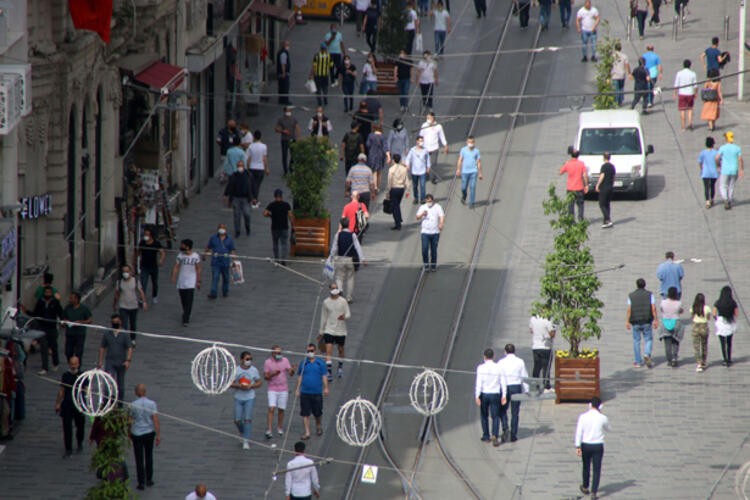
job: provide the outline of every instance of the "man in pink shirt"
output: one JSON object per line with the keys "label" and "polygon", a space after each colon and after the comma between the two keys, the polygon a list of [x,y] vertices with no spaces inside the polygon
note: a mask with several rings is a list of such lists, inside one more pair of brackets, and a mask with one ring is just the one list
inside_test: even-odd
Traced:
{"label": "man in pink shirt", "polygon": [[267,429],[265,435],[266,439],[271,439],[273,435],[272,432],[274,409],[278,409],[277,431],[278,435],[283,435],[283,430],[284,412],[286,408],[288,397],[288,376],[293,376],[295,372],[295,367],[291,365],[288,359],[282,355],[282,348],[278,345],[273,345],[271,356],[264,363],[264,377],[267,382],[268,388],[268,401],[269,405],[267,417]]}
{"label": "man in pink shirt", "polygon": [[567,184],[566,188],[568,193],[573,193],[574,197],[570,200],[569,209],[570,214],[574,216],[574,203],[578,208],[578,220],[583,222],[584,216],[584,196],[588,191],[588,187],[589,181],[586,167],[584,163],[578,159],[579,155],[579,151],[573,148],[570,152],[571,158],[560,168],[559,175],[567,173]]}
{"label": "man in pink shirt", "polygon": [[360,202],[358,191],[351,191],[351,201],[344,206],[341,217],[349,219],[349,231],[357,234],[361,242],[364,231],[361,231],[360,228],[356,228],[356,213],[361,208],[364,213],[366,218],[369,219],[369,213],[367,207],[364,203]]}

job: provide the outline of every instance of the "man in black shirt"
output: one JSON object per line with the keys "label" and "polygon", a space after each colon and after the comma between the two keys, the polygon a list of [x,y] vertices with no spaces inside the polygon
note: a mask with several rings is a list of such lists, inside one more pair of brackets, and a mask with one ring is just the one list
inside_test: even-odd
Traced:
{"label": "man in black shirt", "polygon": [[147,289],[149,278],[151,278],[152,286],[152,304],[158,303],[158,289],[159,267],[165,262],[166,253],[161,243],[154,238],[154,231],[150,228],[145,228],[143,237],[138,246],[137,253],[140,258],[140,275],[142,288],[145,296]]}
{"label": "man in black shirt", "polygon": [[80,375],[80,361],[78,357],[72,356],[69,360],[69,370],[62,375],[60,386],[57,396],[55,406],[55,410],[62,419],[65,450],[64,458],[68,458],[73,454],[72,445],[72,431],[73,423],[75,423],[76,429],[77,452],[81,453],[83,449],[85,419],[83,414],[75,406],[73,401],[72,388],[76,381]]}
{"label": "man in black shirt", "polygon": [[400,112],[406,112],[408,109],[410,84],[411,82],[412,64],[408,58],[406,51],[402,49],[400,52],[394,68],[394,76],[397,82],[399,93]]}
{"label": "man in black shirt", "polygon": [[288,253],[288,249],[290,222],[292,221],[291,210],[291,206],[287,202],[283,200],[283,193],[281,189],[274,190],[274,201],[269,204],[264,211],[263,216],[271,218],[271,229],[274,259],[280,262],[280,264],[286,266],[286,260]]}
{"label": "man in black shirt", "polygon": [[231,119],[227,121],[227,126],[220,130],[216,138],[216,142],[220,148],[220,155],[223,163],[229,148],[235,146],[240,146],[241,142],[241,137],[235,120]]}
{"label": "man in black shirt", "polygon": [[599,205],[603,215],[603,221],[602,228],[611,228],[613,224],[610,217],[610,205],[613,194],[615,175],[615,167],[610,161],[611,156],[609,152],[605,152],[603,156],[605,163],[601,166],[600,175],[595,189],[598,194]]}
{"label": "man in black shirt", "polygon": [[61,304],[54,296],[53,289],[50,285],[43,289],[43,296],[38,300],[32,313],[33,317],[38,318],[35,326],[46,334],[40,338],[40,344],[42,368],[39,372],[40,376],[46,374],[49,369],[49,353],[50,349],[52,353],[53,370],[57,371],[59,363],[58,334],[57,325],[57,321],[62,318],[63,312]]}
{"label": "man in black shirt", "polygon": [[630,109],[634,109],[640,100],[642,100],[642,114],[646,114],[648,112],[646,111],[651,79],[648,71],[645,67],[645,60],[642,56],[639,60],[639,65],[632,72],[631,77],[634,81],[634,99]]}
{"label": "man in black shirt", "polygon": [[247,236],[250,236],[250,219],[251,215],[250,208],[251,186],[252,181],[249,172],[245,169],[244,162],[239,161],[237,165],[237,171],[231,175],[225,189],[224,196],[228,201],[228,205],[233,208],[235,237],[239,237],[241,233],[241,223],[243,218]]}

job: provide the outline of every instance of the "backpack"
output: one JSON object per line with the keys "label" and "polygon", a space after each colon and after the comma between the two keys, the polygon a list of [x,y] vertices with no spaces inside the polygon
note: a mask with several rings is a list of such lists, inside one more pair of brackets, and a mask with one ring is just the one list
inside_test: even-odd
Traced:
{"label": "backpack", "polygon": [[355,230],[354,228],[355,233],[363,233],[366,228],[368,223],[367,218],[363,209],[361,202],[358,207],[357,211],[355,215]]}
{"label": "backpack", "polygon": [[359,150],[360,138],[359,133],[350,131],[346,134],[344,138],[345,152],[346,157],[349,158],[356,157]]}

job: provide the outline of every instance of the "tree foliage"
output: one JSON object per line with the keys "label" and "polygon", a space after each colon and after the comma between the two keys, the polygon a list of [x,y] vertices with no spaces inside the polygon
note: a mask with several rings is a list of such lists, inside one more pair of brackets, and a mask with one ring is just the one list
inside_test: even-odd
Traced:
{"label": "tree foliage", "polygon": [[100,479],[98,483],[87,491],[85,500],[128,500],[135,498],[130,489],[129,482],[124,478],[125,464],[124,452],[127,445],[128,423],[128,414],[121,409],[116,409],[101,418],[103,427],[103,435],[92,458],[91,467]]}
{"label": "tree foliage", "polygon": [[553,250],[546,256],[544,275],[541,280],[540,299],[533,304],[532,314],[548,318],[558,326],[558,331],[570,344],[568,355],[572,358],[580,357],[581,343],[591,338],[600,338],[601,330],[597,322],[602,316],[601,309],[604,305],[595,295],[601,283],[594,269],[594,258],[587,244],[588,238],[588,221],[576,222],[574,216],[569,213],[569,204],[575,196],[570,192],[564,199],[558,196],[554,185],[550,185],[547,199],[543,203],[544,215],[552,215],[550,224],[555,234]]}
{"label": "tree foliage", "polygon": [[287,175],[287,183],[292,193],[295,208],[294,213],[295,217],[316,218],[324,218],[329,216],[325,207],[327,192],[332,176],[338,167],[338,156],[336,151],[330,144],[328,138],[313,136],[295,141],[291,146],[293,161],[293,171]]}
{"label": "tree foliage", "polygon": [[618,109],[611,77],[611,72],[615,59],[615,44],[621,40],[609,37],[609,26],[606,20],[602,24],[606,32],[602,40],[598,42],[596,49],[598,56],[598,61],[596,67],[597,72],[596,76],[597,94],[594,99],[594,109],[599,110]]}
{"label": "tree foliage", "polygon": [[406,47],[407,36],[404,29],[406,25],[406,20],[405,2],[402,0],[385,0],[382,16],[382,22],[378,37],[378,47],[380,52],[387,56],[396,57],[400,51]]}

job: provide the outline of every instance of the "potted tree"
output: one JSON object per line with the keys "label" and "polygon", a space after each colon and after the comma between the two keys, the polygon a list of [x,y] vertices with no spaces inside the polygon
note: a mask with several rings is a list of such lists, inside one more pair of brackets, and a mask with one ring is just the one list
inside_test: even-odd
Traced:
{"label": "potted tree", "polygon": [[620,40],[609,36],[609,24],[604,20],[604,28],[606,33],[602,40],[597,44],[598,61],[596,65],[596,78],[597,94],[594,99],[594,109],[601,110],[618,109],[611,77],[612,68],[615,61],[615,44]]}
{"label": "potted tree", "polygon": [[555,234],[553,249],[546,257],[544,274],[541,280],[540,299],[532,305],[532,314],[548,318],[557,325],[557,330],[568,343],[568,348],[555,351],[555,380],[556,402],[586,400],[599,395],[600,390],[599,379],[600,368],[598,350],[581,347],[586,340],[600,337],[601,330],[597,322],[601,317],[603,304],[595,295],[601,283],[594,269],[594,258],[588,246],[588,221],[576,222],[573,214],[569,213],[569,204],[573,198],[572,192],[564,198],[559,198],[554,185],[550,185],[547,198],[543,203],[544,215],[552,215],[550,224]]}
{"label": "potted tree", "polygon": [[97,443],[97,447],[92,457],[91,466],[95,472],[99,481],[86,492],[85,500],[128,500],[135,497],[130,489],[126,464],[124,454],[128,442],[127,437],[129,429],[128,413],[121,409],[116,409],[101,417],[97,417],[93,425],[92,437]]}
{"label": "potted tree", "polygon": [[294,160],[292,172],[287,175],[287,183],[293,196],[294,236],[291,246],[291,255],[327,255],[330,241],[330,215],[325,206],[327,191],[333,174],[338,167],[338,156],[335,149],[331,147],[327,138],[314,136],[297,140],[290,146]]}

